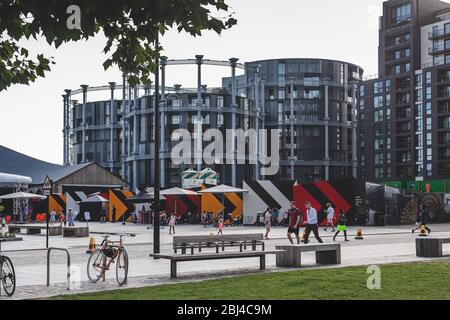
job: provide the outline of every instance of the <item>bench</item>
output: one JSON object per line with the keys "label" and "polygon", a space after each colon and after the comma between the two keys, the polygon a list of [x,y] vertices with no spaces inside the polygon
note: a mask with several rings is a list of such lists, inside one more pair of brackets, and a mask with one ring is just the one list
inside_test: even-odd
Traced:
{"label": "bench", "polygon": [[209,253],[199,253],[194,255],[178,254],[150,254],[151,257],[158,259],[165,259],[170,260],[170,270],[171,278],[177,278],[177,262],[209,260],[224,259],[249,258],[259,257],[260,261],[260,270],[264,270],[266,266],[266,258],[265,260],[267,254],[275,254],[279,253],[279,250],[272,251],[257,251],[235,252]]}
{"label": "bench", "polygon": [[89,237],[89,228],[87,227],[64,227],[63,230],[63,237]]}
{"label": "bench", "polygon": [[[11,224],[9,225],[8,226],[8,232],[11,233],[21,233],[22,229],[26,229],[26,234],[31,235],[38,235],[42,233],[42,230],[46,231],[47,227],[46,225],[27,225],[15,224]],[[62,235],[62,227],[59,225],[48,226],[48,232],[49,236],[57,236]]]}
{"label": "bench", "polygon": [[416,257],[443,257],[443,252],[442,248],[443,244],[450,243],[450,238],[446,237],[435,237],[431,238],[416,238]]}
{"label": "bench", "polygon": [[275,248],[280,251],[276,256],[276,267],[301,268],[301,256],[302,252],[316,252],[316,264],[341,264],[341,245],[338,243],[334,243],[332,244],[319,244],[297,245],[288,245],[276,246]]}
{"label": "bench", "polygon": [[189,247],[192,255],[194,253],[194,249],[197,248],[201,253],[202,248],[215,247],[217,254],[220,246],[224,252],[225,247],[231,247],[240,246],[240,252],[247,249],[247,245],[251,245],[253,251],[257,250],[257,246],[260,246],[264,252],[265,247],[263,239],[263,234],[231,234],[229,235],[208,235],[178,236],[174,236],[173,241],[173,248],[175,254],[179,248],[182,254],[186,254],[187,247]]}

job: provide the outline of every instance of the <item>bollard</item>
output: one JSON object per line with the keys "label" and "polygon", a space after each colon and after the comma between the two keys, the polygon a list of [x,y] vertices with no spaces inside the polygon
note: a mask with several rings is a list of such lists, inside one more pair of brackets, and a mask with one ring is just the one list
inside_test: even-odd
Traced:
{"label": "bollard", "polygon": [[96,244],[95,237],[90,237],[88,249],[86,252],[87,253],[92,253],[96,248]]}
{"label": "bollard", "polygon": [[426,229],[424,225],[421,225],[420,230],[419,236],[422,237],[426,237],[428,236],[426,232]]}
{"label": "bollard", "polygon": [[362,232],[362,228],[358,228],[357,231],[357,236],[354,238],[358,240],[363,240]]}

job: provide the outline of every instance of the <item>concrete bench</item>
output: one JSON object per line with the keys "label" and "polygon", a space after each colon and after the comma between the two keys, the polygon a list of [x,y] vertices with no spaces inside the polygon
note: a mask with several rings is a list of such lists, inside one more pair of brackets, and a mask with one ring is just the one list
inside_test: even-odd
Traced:
{"label": "concrete bench", "polygon": [[87,227],[64,227],[63,230],[63,237],[89,237],[89,228]]}
{"label": "concrete bench", "polygon": [[341,264],[341,245],[337,243],[332,244],[319,244],[297,245],[290,245],[276,246],[276,249],[281,251],[276,255],[276,267],[301,268],[301,256],[302,252],[316,252],[316,264]]}
{"label": "concrete bench", "polygon": [[260,270],[264,270],[266,266],[266,258],[265,260],[267,254],[275,254],[279,253],[279,250],[274,250],[272,251],[257,251],[237,252],[215,253],[199,253],[194,255],[178,254],[152,254],[149,256],[159,259],[166,259],[170,260],[171,264],[170,270],[171,278],[177,278],[177,262],[192,261],[210,260],[225,259],[252,258],[259,257],[260,261]]}
{"label": "concrete bench", "polygon": [[416,253],[417,257],[443,257],[443,252],[442,248],[443,244],[450,243],[450,238],[442,237],[438,238],[432,237],[434,238],[416,238]]}
{"label": "concrete bench", "polygon": [[[8,232],[11,233],[21,233],[22,229],[26,230],[26,234],[31,235],[38,235],[42,233],[43,229],[45,234],[47,227],[46,225],[23,225],[11,224],[9,225],[8,226]],[[57,236],[62,235],[62,227],[59,225],[55,226],[54,224],[53,226],[49,226],[48,229],[49,236]]]}
{"label": "concrete bench", "polygon": [[186,254],[187,248],[191,249],[191,254],[193,254],[196,247],[201,253],[202,248],[215,247],[218,254],[220,246],[224,252],[225,247],[232,247],[239,246],[241,252],[247,249],[247,245],[251,246],[253,251],[257,250],[257,246],[261,246],[263,251],[265,248],[263,234],[232,234],[228,235],[204,235],[182,236],[174,236],[173,241],[173,248],[175,254],[179,248],[182,254]]}

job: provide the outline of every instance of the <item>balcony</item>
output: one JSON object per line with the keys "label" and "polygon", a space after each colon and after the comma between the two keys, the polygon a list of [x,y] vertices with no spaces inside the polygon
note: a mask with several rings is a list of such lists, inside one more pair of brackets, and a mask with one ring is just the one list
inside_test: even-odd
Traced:
{"label": "balcony", "polygon": [[428,39],[431,40],[437,40],[442,39],[448,36],[450,36],[450,30],[446,30],[443,28],[438,28],[440,29],[436,29],[428,33]]}
{"label": "balcony", "polygon": [[401,16],[395,16],[389,21],[389,25],[387,26],[386,27],[386,31],[389,32],[394,32],[401,28],[410,24],[412,20],[411,15],[403,15]]}
{"label": "balcony", "polygon": [[432,56],[444,54],[448,52],[450,52],[450,47],[443,45],[437,45],[439,46],[434,46],[429,48],[428,51],[429,55],[433,55]]}
{"label": "balcony", "polygon": [[438,99],[446,99],[450,98],[450,87],[447,88],[447,89],[439,91],[438,95]]}

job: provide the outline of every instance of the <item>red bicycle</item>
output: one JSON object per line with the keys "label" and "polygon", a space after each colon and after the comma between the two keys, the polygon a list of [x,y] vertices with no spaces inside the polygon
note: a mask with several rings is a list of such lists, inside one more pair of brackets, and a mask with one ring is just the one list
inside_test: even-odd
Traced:
{"label": "red bicycle", "polygon": [[[107,234],[101,236],[104,238],[101,244],[101,248],[97,249],[90,255],[87,266],[87,272],[90,282],[94,283],[98,282],[102,277],[105,282],[105,272],[110,269],[111,264],[116,264],[116,279],[119,286],[126,284],[127,280],[129,264],[128,254],[123,244],[123,237],[134,237],[134,234]],[[117,241],[108,240],[110,236],[119,236],[119,240]]]}

